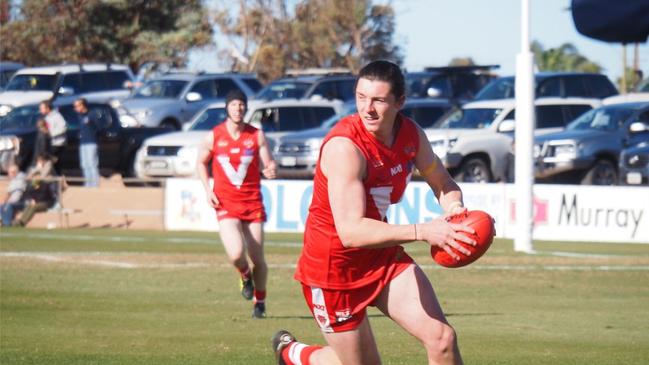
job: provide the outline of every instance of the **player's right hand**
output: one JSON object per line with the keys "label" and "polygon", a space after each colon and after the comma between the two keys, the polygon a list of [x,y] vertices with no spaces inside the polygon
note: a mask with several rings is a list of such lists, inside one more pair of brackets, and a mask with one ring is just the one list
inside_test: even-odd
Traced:
{"label": "player's right hand", "polygon": [[439,247],[448,253],[453,257],[459,258],[451,248],[468,255],[471,253],[458,242],[464,242],[475,246],[475,241],[460,232],[474,233],[473,228],[461,224],[451,223],[447,221],[445,216],[441,216],[429,222],[416,224],[419,232],[419,237],[433,246]]}
{"label": "player's right hand", "polygon": [[220,203],[214,192],[210,190],[210,191],[207,192],[208,199],[208,203],[214,208],[219,208],[220,204]]}

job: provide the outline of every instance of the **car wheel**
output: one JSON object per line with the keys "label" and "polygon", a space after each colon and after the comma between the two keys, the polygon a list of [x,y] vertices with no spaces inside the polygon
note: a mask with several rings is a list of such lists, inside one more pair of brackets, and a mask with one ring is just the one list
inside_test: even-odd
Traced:
{"label": "car wheel", "polygon": [[470,158],[464,162],[461,166],[459,171],[456,175],[456,180],[462,182],[488,183],[492,181],[492,175],[488,165],[483,159],[477,158]]}
{"label": "car wheel", "polygon": [[591,185],[616,185],[618,181],[618,174],[616,166],[612,162],[608,160],[598,160],[588,171],[582,180],[580,184]]}

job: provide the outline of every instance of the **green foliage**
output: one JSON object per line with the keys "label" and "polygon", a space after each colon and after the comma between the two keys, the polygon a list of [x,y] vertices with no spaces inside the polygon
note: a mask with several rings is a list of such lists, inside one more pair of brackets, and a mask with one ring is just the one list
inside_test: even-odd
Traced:
{"label": "green foliage", "polygon": [[577,48],[572,43],[563,43],[560,47],[556,48],[545,49],[540,42],[534,41],[531,47],[534,57],[536,65],[540,71],[567,71],[590,72],[594,72],[598,73],[602,70],[601,66],[596,63],[589,60],[578,52]]}
{"label": "green foliage", "polygon": [[[287,328],[305,343],[323,344],[323,339],[303,300],[300,287],[292,278],[300,247],[300,235],[268,234],[266,253],[269,264],[267,320],[250,319],[251,303],[243,300],[238,291],[236,271],[229,265],[215,233],[141,232],[126,230],[32,230],[5,228],[0,233],[0,364],[108,364],[167,365],[190,364],[276,364],[268,342],[278,328]],[[606,365],[611,364],[644,365],[649,357],[649,312],[645,309],[649,296],[649,246],[634,244],[572,243],[534,243],[539,255],[514,254],[511,241],[497,240],[479,262],[463,269],[442,269],[432,263],[424,243],[408,245],[408,250],[429,277],[451,324],[456,328],[465,364],[512,365],[573,364]],[[423,345],[373,308],[369,310],[370,322],[385,364],[425,364]],[[560,257],[542,253],[545,249],[599,254],[580,257]]]}
{"label": "green foliage", "polygon": [[0,59],[15,60],[31,65],[36,65],[66,62],[115,62],[129,64],[135,68],[146,61],[166,62],[181,65],[185,63],[189,49],[210,43],[212,33],[206,10],[200,0],[76,0],[72,1],[52,0],[24,0],[19,6],[19,16],[0,26],[3,42],[12,46],[0,47]]}
{"label": "green foliage", "polygon": [[[394,44],[392,38],[395,28],[395,15],[391,5],[373,5],[371,0],[304,0],[297,2],[282,0],[256,1],[250,0],[239,0],[239,7],[233,7],[231,2],[220,2],[214,12],[214,21],[227,41],[220,46],[222,59],[226,59],[232,69],[249,72],[256,72],[261,79],[268,80],[281,76],[286,69],[316,67],[345,67],[356,72],[364,63],[376,59],[389,59],[401,64],[402,58],[400,47]],[[295,3],[293,11],[288,11],[288,3]]]}

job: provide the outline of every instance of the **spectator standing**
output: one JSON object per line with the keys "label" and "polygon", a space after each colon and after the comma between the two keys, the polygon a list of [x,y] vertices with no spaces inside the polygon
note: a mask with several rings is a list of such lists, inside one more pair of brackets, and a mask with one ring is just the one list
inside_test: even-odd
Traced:
{"label": "spectator standing", "polygon": [[0,206],[0,210],[2,219],[2,226],[10,226],[16,212],[24,207],[23,196],[26,189],[26,176],[18,167],[14,162],[8,166],[7,173],[10,180],[5,195]]}
{"label": "spectator standing", "polygon": [[51,102],[48,100],[40,103],[39,110],[47,124],[51,139],[52,153],[55,158],[58,158],[61,151],[66,142],[66,134],[67,128],[65,120],[59,112],[53,107]]}
{"label": "spectator standing", "polygon": [[35,141],[33,156],[32,165],[33,166],[35,165],[38,157],[44,155],[51,156],[52,150],[50,133],[46,121],[43,119],[39,119],[37,122],[37,133]]}
{"label": "spectator standing", "polygon": [[74,103],[74,108],[78,115],[79,119],[79,129],[80,137],[79,154],[80,166],[82,170],[84,179],[84,186],[89,187],[98,187],[99,183],[99,160],[97,144],[97,137],[98,123],[95,117],[89,111],[87,102],[85,98],[79,98]]}

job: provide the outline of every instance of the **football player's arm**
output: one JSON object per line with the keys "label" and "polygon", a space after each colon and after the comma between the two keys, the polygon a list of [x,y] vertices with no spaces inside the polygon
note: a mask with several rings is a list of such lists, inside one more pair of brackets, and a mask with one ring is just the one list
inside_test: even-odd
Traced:
{"label": "football player's arm", "polygon": [[320,166],[328,181],[328,195],[337,233],[345,247],[357,247],[372,248],[387,247],[414,241],[416,232],[414,225],[391,225],[378,220],[365,218],[365,191],[363,180],[366,168],[366,163],[365,159],[358,149],[348,138],[336,137],[325,143],[320,162]]}
{"label": "football player's arm", "polygon": [[212,149],[214,138],[213,133],[209,133],[204,140],[199,148],[198,158],[197,159],[197,174],[204,188],[208,202],[212,207],[216,208],[219,206],[219,202],[214,192],[209,183],[208,168],[209,163],[212,157]]}
{"label": "football player's arm", "polygon": [[422,177],[432,189],[444,211],[449,214],[456,214],[463,213],[466,209],[464,207],[462,193],[458,185],[452,178],[437,155],[435,155],[425,134],[421,128],[417,127],[419,142],[419,147],[418,152],[415,158],[415,165]]}
{"label": "football player's arm", "polygon": [[266,139],[264,133],[260,130],[258,133],[258,139],[260,159],[261,159],[263,166],[262,174],[268,179],[274,179],[276,176],[276,163],[274,160]]}

